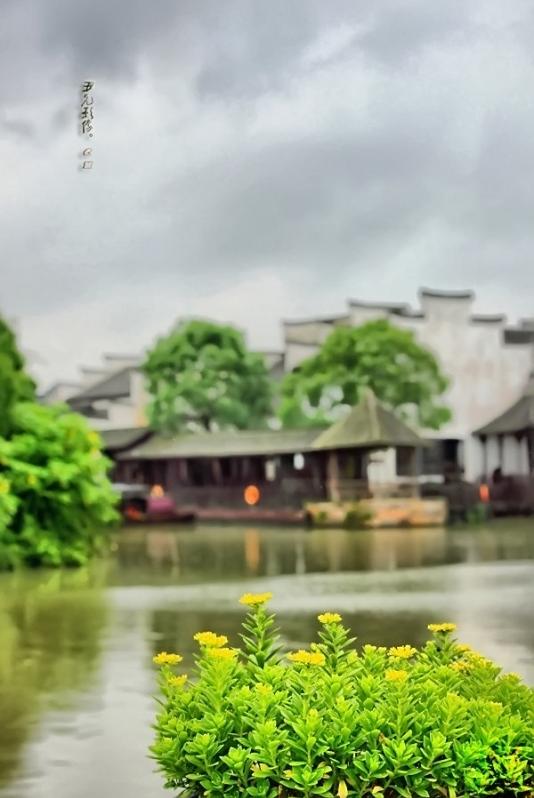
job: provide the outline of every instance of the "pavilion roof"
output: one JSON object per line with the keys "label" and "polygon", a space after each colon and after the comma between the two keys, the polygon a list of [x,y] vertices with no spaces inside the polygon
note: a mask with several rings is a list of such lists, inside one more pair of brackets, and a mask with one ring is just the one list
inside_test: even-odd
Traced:
{"label": "pavilion roof", "polygon": [[245,456],[272,456],[316,451],[353,448],[372,449],[403,446],[414,447],[426,445],[425,441],[391,411],[385,408],[369,390],[360,403],[349,412],[346,417],[329,427],[310,427],[298,429],[229,431],[185,433],[171,437],[155,434],[120,455],[120,459],[142,459],[147,460],[185,458],[234,457]]}
{"label": "pavilion roof", "polygon": [[316,428],[305,428],[293,430],[256,430],[186,433],[171,437],[156,435],[122,455],[120,459],[148,459],[193,458],[276,455],[299,453],[310,451],[320,429]]}
{"label": "pavilion roof", "polygon": [[132,447],[145,441],[152,433],[150,429],[146,427],[132,427],[130,428],[123,428],[99,430],[99,433],[102,440],[104,449],[109,452],[118,452]]}
{"label": "pavilion roof", "polygon": [[483,436],[509,434],[517,433],[534,428],[534,370],[530,376],[529,381],[521,397],[506,410],[487,424],[474,432],[478,436]]}
{"label": "pavilion roof", "polygon": [[379,401],[371,390],[367,390],[359,403],[351,409],[346,416],[321,433],[314,442],[313,450],[331,450],[347,448],[363,448],[367,449],[397,447],[417,447],[426,445],[425,441],[393,412],[387,408]]}

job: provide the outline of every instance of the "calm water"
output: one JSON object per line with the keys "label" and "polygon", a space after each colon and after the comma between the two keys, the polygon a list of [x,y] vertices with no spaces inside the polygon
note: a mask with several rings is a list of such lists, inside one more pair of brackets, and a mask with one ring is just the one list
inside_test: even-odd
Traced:
{"label": "calm water", "polygon": [[272,590],[283,634],[289,646],[306,645],[314,633],[318,611],[340,610],[362,640],[384,644],[423,643],[428,622],[447,620],[458,622],[460,637],[534,684],[534,521],[494,525],[489,529],[351,532],[216,528],[135,530],[120,533],[114,557],[83,572],[0,575],[0,798],[151,798],[165,794],[146,752],[150,742],[154,687],[153,652],[180,650],[190,664],[193,633],[203,628],[226,633],[235,644],[242,612],[236,601],[242,592]]}

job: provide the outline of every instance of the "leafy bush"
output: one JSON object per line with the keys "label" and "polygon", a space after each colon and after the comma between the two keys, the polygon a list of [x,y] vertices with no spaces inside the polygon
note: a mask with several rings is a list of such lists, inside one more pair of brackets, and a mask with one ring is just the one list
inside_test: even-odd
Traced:
{"label": "leafy bush", "polygon": [[227,638],[208,631],[195,636],[200,646],[192,681],[175,671],[182,659],[178,654],[158,654],[154,660],[161,668],[162,707],[156,722],[157,739],[151,750],[172,789],[184,789],[183,796],[274,798],[278,796],[401,797],[519,796],[531,794],[534,783],[534,693],[513,674],[503,675],[497,666],[453,639],[454,624],[429,625],[433,636],[420,651],[406,645],[389,649],[367,645],[358,651],[336,612],[320,615],[319,641],[308,649],[281,656],[273,618],[264,607],[271,594],[246,595],[240,600],[251,607],[244,623],[241,649],[227,647]]}
{"label": "leafy bush", "polygon": [[114,507],[117,499],[107,478],[108,460],[102,455],[100,436],[88,427],[85,419],[61,406],[46,407],[31,403],[16,404],[12,412],[12,429],[8,438],[0,438],[0,569],[12,567],[20,562],[30,565],[81,565],[101,542],[100,529],[117,517]]}
{"label": "leafy bush", "polygon": [[371,520],[372,516],[371,512],[357,503],[354,503],[347,511],[344,519],[343,526],[347,529],[356,530],[365,528],[366,524]]}

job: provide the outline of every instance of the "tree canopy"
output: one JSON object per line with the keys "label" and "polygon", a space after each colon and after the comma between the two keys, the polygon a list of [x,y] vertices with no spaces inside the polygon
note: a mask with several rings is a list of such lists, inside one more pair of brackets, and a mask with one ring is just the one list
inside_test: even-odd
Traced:
{"label": "tree canopy", "polygon": [[302,362],[295,371],[287,375],[282,385],[282,398],[279,413],[285,426],[297,426],[331,420],[337,408],[342,405],[353,406],[359,402],[364,388],[370,388],[385,405],[398,411],[400,415],[422,427],[437,429],[450,418],[450,410],[438,401],[449,384],[432,353],[418,344],[412,332],[395,327],[385,320],[375,320],[358,327],[341,326],[334,329],[317,354]]}
{"label": "tree canopy", "polygon": [[0,317],[0,436],[8,433],[11,425],[11,416],[14,405],[21,401],[33,401],[35,397],[35,384],[25,371],[24,359],[17,347],[14,333],[4,320]]}
{"label": "tree canopy", "polygon": [[181,322],[169,335],[160,339],[148,354],[143,367],[151,400],[148,410],[151,425],[154,429],[168,433],[197,428],[208,430],[230,428],[244,429],[261,426],[272,412],[272,390],[265,363],[261,355],[248,351],[242,334],[233,327],[200,320]]}

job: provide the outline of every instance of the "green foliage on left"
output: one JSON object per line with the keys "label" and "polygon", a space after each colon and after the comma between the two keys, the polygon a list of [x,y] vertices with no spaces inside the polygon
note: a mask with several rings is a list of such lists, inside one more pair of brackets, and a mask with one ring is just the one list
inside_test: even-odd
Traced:
{"label": "green foliage on left", "polygon": [[16,403],[22,401],[33,401],[35,397],[35,384],[25,371],[24,359],[17,347],[15,337],[9,326],[0,317],[0,437],[8,434],[10,428],[12,411]]}
{"label": "green foliage on left", "polygon": [[12,567],[19,563],[50,566],[81,565],[101,545],[103,538],[101,530],[116,518],[116,497],[107,478],[108,461],[101,452],[100,436],[89,428],[84,418],[62,406],[46,407],[30,402],[15,404],[11,411],[9,437],[0,437],[0,569]]}

